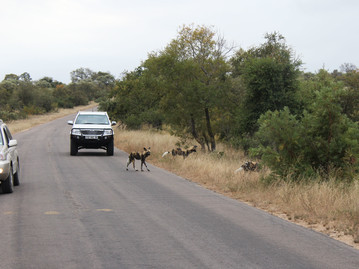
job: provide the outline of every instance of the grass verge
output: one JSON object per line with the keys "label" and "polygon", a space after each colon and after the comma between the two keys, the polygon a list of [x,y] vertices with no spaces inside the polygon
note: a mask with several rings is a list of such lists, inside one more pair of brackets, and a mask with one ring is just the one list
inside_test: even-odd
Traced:
{"label": "grass verge", "polygon": [[260,180],[261,176],[269,172],[264,169],[259,172],[245,172],[233,173],[238,167],[248,159],[240,152],[222,145],[217,146],[219,152],[224,152],[223,156],[216,153],[207,154],[199,152],[192,154],[184,160],[181,156],[173,157],[169,154],[162,159],[163,152],[172,150],[179,139],[166,133],[148,130],[140,131],[116,130],[115,146],[127,152],[136,151],[142,151],[144,147],[151,147],[151,155],[148,159],[148,162],[165,169],[212,190],[262,209],[272,214],[306,227],[326,234],[359,249],[359,238],[358,234],[359,224],[359,185],[357,181],[352,184],[340,183],[334,179],[325,182],[295,183],[290,181],[279,181],[271,185],[265,184]]}

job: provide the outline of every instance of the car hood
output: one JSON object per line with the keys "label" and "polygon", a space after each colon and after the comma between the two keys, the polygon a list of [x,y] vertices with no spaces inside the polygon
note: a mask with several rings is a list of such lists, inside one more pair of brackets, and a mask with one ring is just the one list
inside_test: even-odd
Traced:
{"label": "car hood", "polygon": [[75,124],[71,127],[73,128],[86,129],[111,129],[111,126],[109,125],[104,125],[88,124]]}

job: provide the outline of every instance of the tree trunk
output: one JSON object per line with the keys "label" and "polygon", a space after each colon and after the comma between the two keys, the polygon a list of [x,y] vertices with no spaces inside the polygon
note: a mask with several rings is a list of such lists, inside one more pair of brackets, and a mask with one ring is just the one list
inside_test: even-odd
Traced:
{"label": "tree trunk", "polygon": [[212,152],[216,150],[216,144],[214,136],[212,129],[210,120],[209,109],[207,108],[205,108],[205,112],[207,128],[208,133],[211,145],[211,150]]}
{"label": "tree trunk", "polygon": [[199,137],[196,129],[195,122],[193,115],[191,115],[191,132],[194,139],[200,144],[202,152],[203,151],[205,151],[205,145],[203,141],[204,140]]}
{"label": "tree trunk", "polygon": [[205,132],[203,132],[202,135],[204,139],[205,143],[205,144],[207,147],[208,152],[211,152],[210,145],[209,146],[209,141]]}

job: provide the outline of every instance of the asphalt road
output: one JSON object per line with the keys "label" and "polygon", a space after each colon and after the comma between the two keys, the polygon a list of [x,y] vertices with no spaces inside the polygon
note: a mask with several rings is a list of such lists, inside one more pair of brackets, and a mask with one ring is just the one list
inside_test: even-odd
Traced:
{"label": "asphalt road", "polygon": [[13,194],[0,194],[0,268],[32,268],[36,269],[67,268],[251,268],[359,268],[359,252],[351,247],[323,235],[288,222],[239,202],[215,193],[149,164],[150,172],[125,171],[127,154],[116,149],[114,156],[106,156],[105,151],[99,150],[79,151],[79,156],[69,156],[69,129],[67,122],[72,116],[45,124],[15,135],[19,145],[21,168],[20,186],[16,187]]}

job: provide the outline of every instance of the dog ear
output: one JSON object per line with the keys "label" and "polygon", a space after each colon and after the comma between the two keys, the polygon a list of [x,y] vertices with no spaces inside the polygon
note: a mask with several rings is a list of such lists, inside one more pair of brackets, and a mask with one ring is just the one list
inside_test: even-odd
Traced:
{"label": "dog ear", "polygon": [[147,151],[147,150],[144,146],[144,150]]}

